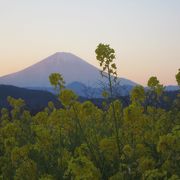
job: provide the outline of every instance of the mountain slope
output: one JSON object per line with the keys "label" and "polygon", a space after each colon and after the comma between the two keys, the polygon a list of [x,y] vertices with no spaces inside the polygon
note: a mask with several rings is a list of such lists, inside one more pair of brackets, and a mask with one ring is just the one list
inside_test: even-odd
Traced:
{"label": "mountain slope", "polygon": [[49,101],[52,101],[56,106],[60,107],[60,103],[55,95],[45,91],[35,90],[31,90],[23,88],[19,88],[14,86],[6,85],[0,85],[0,109],[4,107],[9,108],[10,108],[8,103],[7,101],[7,97],[10,96],[15,98],[19,98],[24,99],[28,109],[30,109],[31,112],[36,112],[40,111],[44,108],[47,107]]}
{"label": "mountain slope", "polygon": [[[14,73],[1,77],[0,78],[0,84],[5,84],[12,85],[20,87],[49,87],[50,85],[49,80],[48,78],[51,73],[56,72],[61,73],[63,76],[67,84],[77,81],[86,85],[95,86],[96,86],[97,83],[101,78],[98,68],[88,63],[82,59],[70,53],[60,52],[58,52],[35,64],[23,70],[16,73]],[[137,84],[129,80],[121,78],[121,84],[124,85],[129,85],[133,86]]]}

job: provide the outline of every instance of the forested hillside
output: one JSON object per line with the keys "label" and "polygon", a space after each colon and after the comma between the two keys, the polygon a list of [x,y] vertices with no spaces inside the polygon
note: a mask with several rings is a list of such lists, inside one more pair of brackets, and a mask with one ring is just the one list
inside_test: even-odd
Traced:
{"label": "forested hillside", "polygon": [[[8,97],[8,101],[13,110],[9,111],[5,108],[1,108],[0,123],[0,179],[34,180],[39,179],[43,180],[64,179],[107,180],[132,180],[136,179],[149,180],[162,180],[167,179],[172,180],[176,180],[180,179],[180,92],[168,108],[159,107],[159,103],[161,99],[168,103],[168,99],[164,93],[164,86],[160,83],[156,77],[151,77],[148,81],[149,88],[146,92],[142,86],[137,86],[132,90],[130,98],[130,104],[124,108],[121,101],[117,99],[114,89],[117,74],[115,60],[115,52],[109,45],[99,44],[96,50],[97,59],[102,69],[101,75],[109,81],[108,88],[102,92],[104,98],[101,109],[89,101],[79,102],[76,94],[72,91],[65,88],[65,83],[61,74],[53,73],[49,78],[50,82],[59,93],[58,98],[64,108],[56,108],[52,102],[42,111],[32,116],[25,108],[25,100]],[[180,87],[180,69],[176,76],[177,83]]]}

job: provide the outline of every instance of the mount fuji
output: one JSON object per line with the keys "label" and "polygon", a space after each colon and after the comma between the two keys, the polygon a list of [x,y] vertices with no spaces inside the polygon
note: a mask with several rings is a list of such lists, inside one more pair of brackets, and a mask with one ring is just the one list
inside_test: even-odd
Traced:
{"label": "mount fuji", "polygon": [[[62,74],[65,80],[66,84],[70,84],[76,82],[82,83],[83,84],[87,86],[96,87],[98,81],[102,79],[102,78],[100,74],[99,69],[73,54],[64,52],[58,52],[54,54],[35,64],[25,69],[15,73],[0,77],[0,84],[13,85],[19,87],[32,87],[36,88],[39,87],[46,88],[51,87],[50,83],[49,82],[49,75],[54,72]],[[135,82],[128,80],[124,78],[119,78],[120,80],[121,85],[135,86],[136,84]]]}

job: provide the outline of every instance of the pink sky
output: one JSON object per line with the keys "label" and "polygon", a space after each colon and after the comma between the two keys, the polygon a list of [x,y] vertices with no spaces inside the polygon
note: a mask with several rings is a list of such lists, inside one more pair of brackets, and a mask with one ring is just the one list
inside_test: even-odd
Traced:
{"label": "pink sky", "polygon": [[180,67],[180,1],[176,0],[169,1],[167,0],[153,0],[149,1],[137,0],[136,2],[131,0],[123,1],[116,0],[108,1],[97,1],[93,0],[85,3],[83,0],[78,0],[74,2],[68,0],[57,1],[59,0],[50,1],[36,0],[26,1],[20,0],[14,1],[6,0],[2,0],[0,8],[0,20],[1,24],[0,33],[0,76],[20,70],[31,65],[56,52],[63,51],[70,52],[84,59],[93,65],[98,66],[95,57],[94,51],[99,42],[110,44],[115,50],[117,57],[116,61],[118,68],[118,73],[120,77],[125,77],[141,84],[145,85],[149,77],[156,75],[163,84],[176,84],[175,75]]}

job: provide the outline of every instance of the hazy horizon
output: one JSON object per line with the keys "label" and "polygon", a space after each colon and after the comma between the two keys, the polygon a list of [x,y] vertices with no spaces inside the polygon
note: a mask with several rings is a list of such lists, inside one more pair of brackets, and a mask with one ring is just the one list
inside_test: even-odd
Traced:
{"label": "hazy horizon", "polygon": [[79,0],[74,2],[67,0],[63,0],[45,1],[41,0],[37,1],[33,0],[29,1],[19,0],[9,1],[11,0],[0,0],[0,18],[1,22],[0,35],[1,42],[0,49],[0,76],[6,75],[26,68],[57,52],[69,52],[76,55],[99,68],[94,51],[100,42],[109,44],[116,50],[116,63],[118,67],[118,75],[139,83],[145,85],[150,76],[157,76],[161,83],[166,85],[171,84],[176,85],[175,76],[180,66],[180,1],[176,0],[154,0],[150,1],[137,0],[136,2],[131,0],[124,1],[120,0],[105,1],[101,0],[94,0],[86,2]]}

